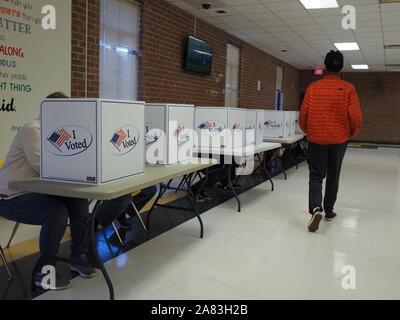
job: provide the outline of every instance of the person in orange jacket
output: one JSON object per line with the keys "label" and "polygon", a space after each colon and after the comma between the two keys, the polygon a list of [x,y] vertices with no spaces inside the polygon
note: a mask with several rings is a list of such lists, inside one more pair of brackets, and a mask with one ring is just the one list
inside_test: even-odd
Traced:
{"label": "person in orange jacket", "polygon": [[[340,79],[339,73],[343,67],[343,54],[339,51],[331,51],[326,55],[325,62],[327,73],[324,78],[311,84],[307,90],[301,108],[299,119],[299,124],[302,130],[306,133],[309,144],[308,152],[309,178],[309,211],[312,216],[308,225],[309,232],[318,230],[323,211],[325,211],[325,220],[330,221],[337,215],[333,211],[339,187],[340,172],[348,141],[360,132],[362,121],[362,115],[359,101],[354,85]],[[322,207],[322,183],[326,176],[325,194]]]}

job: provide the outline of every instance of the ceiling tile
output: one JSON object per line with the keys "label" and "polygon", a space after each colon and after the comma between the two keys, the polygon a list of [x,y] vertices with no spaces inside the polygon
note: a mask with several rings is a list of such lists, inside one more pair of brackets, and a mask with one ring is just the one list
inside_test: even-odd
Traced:
{"label": "ceiling tile", "polygon": [[315,17],[318,16],[336,16],[341,18],[342,17],[341,10],[343,9],[339,8],[331,8],[327,9],[318,9],[308,10],[309,14]]}
{"label": "ceiling tile", "polygon": [[223,4],[224,2],[226,6],[238,6],[252,4],[259,4],[258,0],[222,0]]}
{"label": "ceiling tile", "polygon": [[364,5],[373,4],[377,5],[379,4],[379,0],[339,0],[339,1],[343,6],[347,5],[351,5],[355,6],[360,5]]}
{"label": "ceiling tile", "polygon": [[260,12],[258,13],[244,13],[243,15],[247,18],[252,21],[263,21],[272,19],[276,20],[277,18],[275,15],[269,12]]}
{"label": "ceiling tile", "polygon": [[224,23],[231,24],[231,23],[234,24],[241,22],[249,22],[247,19],[239,15],[235,15],[237,16],[222,16],[216,17],[217,21],[220,21]]}
{"label": "ceiling tile", "polygon": [[280,11],[301,11],[305,12],[306,11],[305,9],[300,2],[301,1],[281,1],[277,2],[273,2],[271,3],[267,2],[266,5],[268,8],[275,12]]}
{"label": "ceiling tile", "polygon": [[400,13],[400,3],[388,3],[384,4],[381,4],[381,9],[383,13],[390,12],[395,12]]}
{"label": "ceiling tile", "polygon": [[368,5],[360,5],[354,6],[356,10],[358,16],[362,15],[366,13],[375,13],[379,14],[380,10],[380,8],[378,4],[372,4]]}
{"label": "ceiling tile", "polygon": [[259,21],[255,21],[256,24],[261,27],[270,27],[287,26],[283,22],[277,19],[267,19],[269,20]]}
{"label": "ceiling tile", "polygon": [[238,6],[232,7],[234,8],[232,9],[241,14],[245,14],[258,13],[266,12],[268,13],[269,11],[264,5],[260,4],[253,4],[255,5],[250,5]]}
{"label": "ceiling tile", "polygon": [[[211,10],[213,9],[207,10],[199,10],[206,13],[210,16],[215,17],[233,16],[238,15],[238,14],[235,10],[230,7],[222,7],[217,9]],[[216,12],[221,10],[226,12],[224,14],[218,13]]]}
{"label": "ceiling tile", "polygon": [[314,21],[311,17],[281,17],[284,22],[290,25],[316,25]]}
{"label": "ceiling tile", "polygon": [[276,12],[277,11],[273,12],[282,19],[297,18],[309,18],[309,15],[304,11],[282,11]]}

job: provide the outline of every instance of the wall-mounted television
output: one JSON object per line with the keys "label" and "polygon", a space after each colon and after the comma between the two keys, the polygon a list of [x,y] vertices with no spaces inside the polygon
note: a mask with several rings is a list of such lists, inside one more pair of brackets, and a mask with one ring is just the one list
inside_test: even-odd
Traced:
{"label": "wall-mounted television", "polygon": [[211,74],[212,61],[213,55],[213,46],[209,43],[191,36],[189,36],[187,40],[187,45],[185,54],[184,69],[188,71],[209,75]]}

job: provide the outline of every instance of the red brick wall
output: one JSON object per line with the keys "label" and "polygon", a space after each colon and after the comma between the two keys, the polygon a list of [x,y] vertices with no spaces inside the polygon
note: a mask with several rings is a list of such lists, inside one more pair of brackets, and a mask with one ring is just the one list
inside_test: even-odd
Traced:
{"label": "red brick wall", "polygon": [[[241,48],[239,106],[246,108],[255,108],[274,109],[276,68],[278,64],[283,66],[286,73],[284,91],[285,91],[284,110],[297,110],[299,102],[299,74],[298,70],[231,35],[197,18],[195,36],[213,44],[214,50],[212,72],[210,76],[191,73],[183,70],[183,61],[185,42],[188,35],[194,35],[194,16],[162,0],[144,1],[141,11],[141,24],[142,28],[141,47],[142,55],[140,67],[140,82],[139,95],[141,100],[152,102],[163,102],[190,103],[196,105],[207,105],[224,106],[225,92],[226,51],[228,43]],[[257,80],[261,80],[261,90],[257,92]]]}
{"label": "red brick wall", "polygon": [[[284,67],[285,76],[284,89],[285,96],[284,103],[284,110],[297,110],[299,102],[299,71],[291,66],[277,59],[233,36],[197,18],[196,29],[196,37],[209,41],[214,47],[214,54],[212,72],[210,76],[191,73],[183,70],[183,58],[186,37],[194,34],[194,16],[162,0],[143,1],[141,9],[141,45],[142,56],[139,60],[139,99],[150,102],[168,102],[223,106],[225,98],[225,91],[226,52],[228,43],[235,45],[241,49],[239,106],[246,108],[256,108],[273,109],[275,96],[276,66],[280,65]],[[72,97],[85,97],[85,55],[86,9],[85,0],[72,0]],[[89,0],[88,74],[88,97],[99,97],[99,48],[100,16],[100,0]],[[257,80],[261,80],[261,90],[257,91]]]}
{"label": "red brick wall", "polygon": [[[72,13],[71,48],[71,57],[72,61],[71,68],[71,97],[78,98],[85,97],[85,56],[86,34],[86,0],[72,0]],[[88,51],[88,97],[99,97],[99,46],[100,24],[100,0],[89,0],[89,4]]]}
{"label": "red brick wall", "polygon": [[[400,143],[400,92],[399,88],[400,78],[400,73],[382,73],[370,72],[366,73],[358,72],[359,73],[344,73],[343,79],[353,84],[357,91],[359,98],[363,115],[363,124],[360,134],[354,138],[355,141],[393,143]],[[314,75],[312,71],[302,71],[300,74],[300,91],[305,92],[309,84],[321,78]]]}

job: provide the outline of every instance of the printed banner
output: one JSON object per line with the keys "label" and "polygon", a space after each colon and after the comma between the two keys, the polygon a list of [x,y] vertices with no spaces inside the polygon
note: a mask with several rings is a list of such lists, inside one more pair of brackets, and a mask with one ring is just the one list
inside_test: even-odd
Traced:
{"label": "printed banner", "polygon": [[0,0],[0,159],[4,160],[12,140],[22,125],[38,117],[41,100],[51,93],[57,91],[62,91],[70,96],[71,88],[71,0]]}

